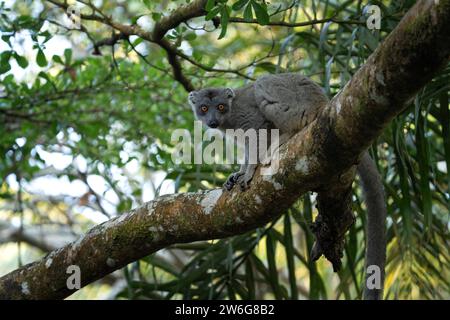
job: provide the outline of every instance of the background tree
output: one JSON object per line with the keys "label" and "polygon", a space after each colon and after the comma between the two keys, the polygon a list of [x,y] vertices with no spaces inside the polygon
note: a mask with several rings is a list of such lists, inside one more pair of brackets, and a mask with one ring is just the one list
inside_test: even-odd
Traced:
{"label": "background tree", "polygon": [[[194,191],[220,186],[232,168],[220,165],[175,165],[171,160],[172,144],[169,137],[174,128],[186,128],[192,131],[193,115],[186,101],[187,91],[202,86],[239,86],[266,72],[296,71],[311,77],[322,85],[330,97],[343,87],[415,2],[411,1],[375,1],[382,11],[381,30],[368,31],[363,1],[275,1],[268,4],[257,0],[172,2],[142,1],[79,1],[74,3],[82,12],[81,30],[73,30],[65,15],[72,2],[52,1],[13,1],[1,4],[0,79],[0,148],[3,156],[0,160],[1,208],[0,239],[2,254],[1,272],[5,273],[73,239],[94,225],[163,193]],[[347,236],[342,271],[334,275],[328,261],[311,262],[308,255],[314,239],[308,227],[316,213],[313,194],[304,196],[276,221],[248,233],[224,239],[172,246],[129,265],[100,284],[91,285],[77,293],[77,297],[159,298],[360,298],[363,278],[364,234],[365,217],[359,189],[356,184],[354,206],[358,219]],[[449,66],[418,93],[405,112],[393,121],[371,150],[383,176],[388,200],[388,255],[385,298],[449,298],[449,210],[450,192],[449,176],[450,152],[449,117]]]}

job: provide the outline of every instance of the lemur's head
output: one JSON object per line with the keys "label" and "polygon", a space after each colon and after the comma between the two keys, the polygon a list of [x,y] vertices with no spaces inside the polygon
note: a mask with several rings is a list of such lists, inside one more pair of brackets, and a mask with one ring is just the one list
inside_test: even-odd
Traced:
{"label": "lemur's head", "polygon": [[199,120],[210,128],[221,128],[223,123],[231,109],[232,99],[234,98],[235,94],[233,90],[229,88],[208,88],[190,92],[188,98],[189,102],[193,109],[194,113]]}

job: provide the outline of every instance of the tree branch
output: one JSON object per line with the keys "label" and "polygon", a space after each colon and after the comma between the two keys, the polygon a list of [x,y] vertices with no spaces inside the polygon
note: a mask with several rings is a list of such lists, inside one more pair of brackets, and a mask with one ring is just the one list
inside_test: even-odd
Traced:
{"label": "tree branch", "polygon": [[153,40],[157,41],[163,38],[163,37],[169,30],[177,27],[181,23],[193,18],[205,15],[206,13],[205,7],[207,0],[197,0],[192,2],[187,5],[181,6],[174,11],[168,16],[164,17],[155,24],[153,32]]}
{"label": "tree branch", "polygon": [[[334,17],[319,19],[315,19],[307,21],[301,22],[274,21],[271,21],[266,24],[267,26],[288,27],[298,27],[309,26],[329,22],[333,22],[339,24],[352,24],[361,25],[365,24],[365,22],[354,20],[339,20],[334,18]],[[239,17],[230,17],[228,21],[233,23],[254,24],[259,24],[259,22],[255,19],[246,20],[246,19]],[[220,24],[220,19],[214,18],[216,24]]]}
{"label": "tree branch", "polygon": [[27,265],[0,278],[0,299],[52,299],[66,297],[74,292],[66,288],[67,266],[78,265],[81,270],[81,281],[84,286],[131,262],[172,244],[227,237],[251,230],[272,220],[293,204],[300,195],[309,190],[323,189],[356,164],[360,155],[381,132],[392,118],[403,110],[406,102],[438,72],[449,61],[450,47],[450,33],[447,25],[450,20],[450,0],[424,0],[418,2],[406,15],[395,29],[377,49],[352,79],[330,103],[312,124],[296,135],[281,149],[280,169],[274,176],[261,176],[258,170],[249,190],[225,192],[219,189],[194,193],[176,194],[159,198],[94,228],[75,242],[52,252],[41,260]]}
{"label": "tree branch", "polygon": [[[155,24],[153,33],[145,31],[137,25],[128,25],[119,23],[114,21],[102,14],[99,16],[94,13],[90,15],[81,14],[81,20],[97,21],[109,26],[119,31],[119,34],[111,39],[102,40],[101,45],[109,44],[114,45],[119,39],[125,39],[132,35],[136,35],[145,40],[157,44],[166,51],[167,56],[169,63],[172,67],[174,75],[174,79],[180,83],[186,91],[193,91],[194,87],[188,78],[183,74],[181,65],[177,57],[179,54],[170,43],[162,38],[169,29],[174,28],[180,23],[183,22],[182,18],[190,19],[190,17],[199,16],[204,13],[204,9],[199,7],[205,0],[197,0],[185,6],[181,6],[170,15],[165,17]],[[68,4],[53,0],[46,0],[49,2],[65,10],[70,6]],[[95,11],[102,13],[97,8]],[[95,53],[98,53],[98,46]]]}
{"label": "tree branch", "polygon": [[11,242],[24,242],[45,252],[49,252],[56,249],[60,246],[67,244],[75,239],[74,235],[69,232],[65,232],[68,230],[63,230],[56,232],[52,230],[47,230],[41,226],[24,230],[9,224],[3,223],[5,224],[0,224],[0,244]]}
{"label": "tree branch", "polygon": [[[206,13],[205,8],[207,0],[196,0],[187,5],[181,6],[174,11],[169,15],[164,17],[156,23],[152,32],[147,32],[137,25],[129,25],[118,23],[110,19],[96,7],[93,14],[81,14],[81,19],[91,21],[96,21],[105,24],[120,32],[109,38],[103,39],[96,43],[94,41],[94,54],[99,54],[99,46],[112,45],[116,44],[119,40],[126,39],[131,35],[135,35],[145,40],[156,44],[166,51],[168,61],[172,68],[174,79],[180,83],[187,92],[189,92],[195,89],[190,80],[184,75],[179,58],[183,59],[196,66],[206,71],[213,72],[226,72],[235,74],[246,79],[253,80],[252,78],[247,76],[238,70],[230,69],[219,69],[207,66],[194,60],[179,50],[163,37],[171,29],[176,28],[179,24],[192,18],[201,16]],[[49,2],[65,10],[70,6],[66,3],[64,3],[54,0],[46,0]],[[83,25],[81,30],[89,35]],[[95,12],[102,14],[97,16]]]}

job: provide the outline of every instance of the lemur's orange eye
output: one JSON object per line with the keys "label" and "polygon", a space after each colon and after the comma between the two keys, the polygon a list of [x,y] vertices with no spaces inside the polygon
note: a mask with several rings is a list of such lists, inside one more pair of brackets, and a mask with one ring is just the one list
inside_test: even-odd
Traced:
{"label": "lemur's orange eye", "polygon": [[220,111],[224,111],[225,108],[223,104],[219,104],[217,107],[218,110]]}
{"label": "lemur's orange eye", "polygon": [[204,105],[202,107],[201,105],[201,110],[204,114],[205,113],[208,111],[208,107]]}

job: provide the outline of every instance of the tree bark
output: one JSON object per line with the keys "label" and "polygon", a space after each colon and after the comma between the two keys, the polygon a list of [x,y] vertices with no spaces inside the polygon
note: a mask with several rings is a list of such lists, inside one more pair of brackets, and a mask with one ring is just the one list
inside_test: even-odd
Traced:
{"label": "tree bark", "polygon": [[[396,28],[376,50],[346,86],[340,91],[312,124],[296,135],[281,148],[280,170],[272,176],[261,176],[258,170],[248,191],[241,192],[235,188],[231,193],[217,189],[195,193],[178,194],[160,197],[94,228],[74,242],[52,252],[41,260],[27,265],[0,278],[0,299],[53,299],[66,297],[72,293],[66,286],[68,265],[80,266],[82,287],[134,261],[171,244],[226,237],[242,233],[267,223],[293,204],[300,195],[309,190],[325,190],[335,185],[335,181],[352,170],[360,155],[382,131],[393,117],[402,111],[406,102],[442,68],[448,63],[450,50],[450,0],[428,0],[418,2],[405,16]],[[343,183],[340,190],[344,193],[349,184]]]}

